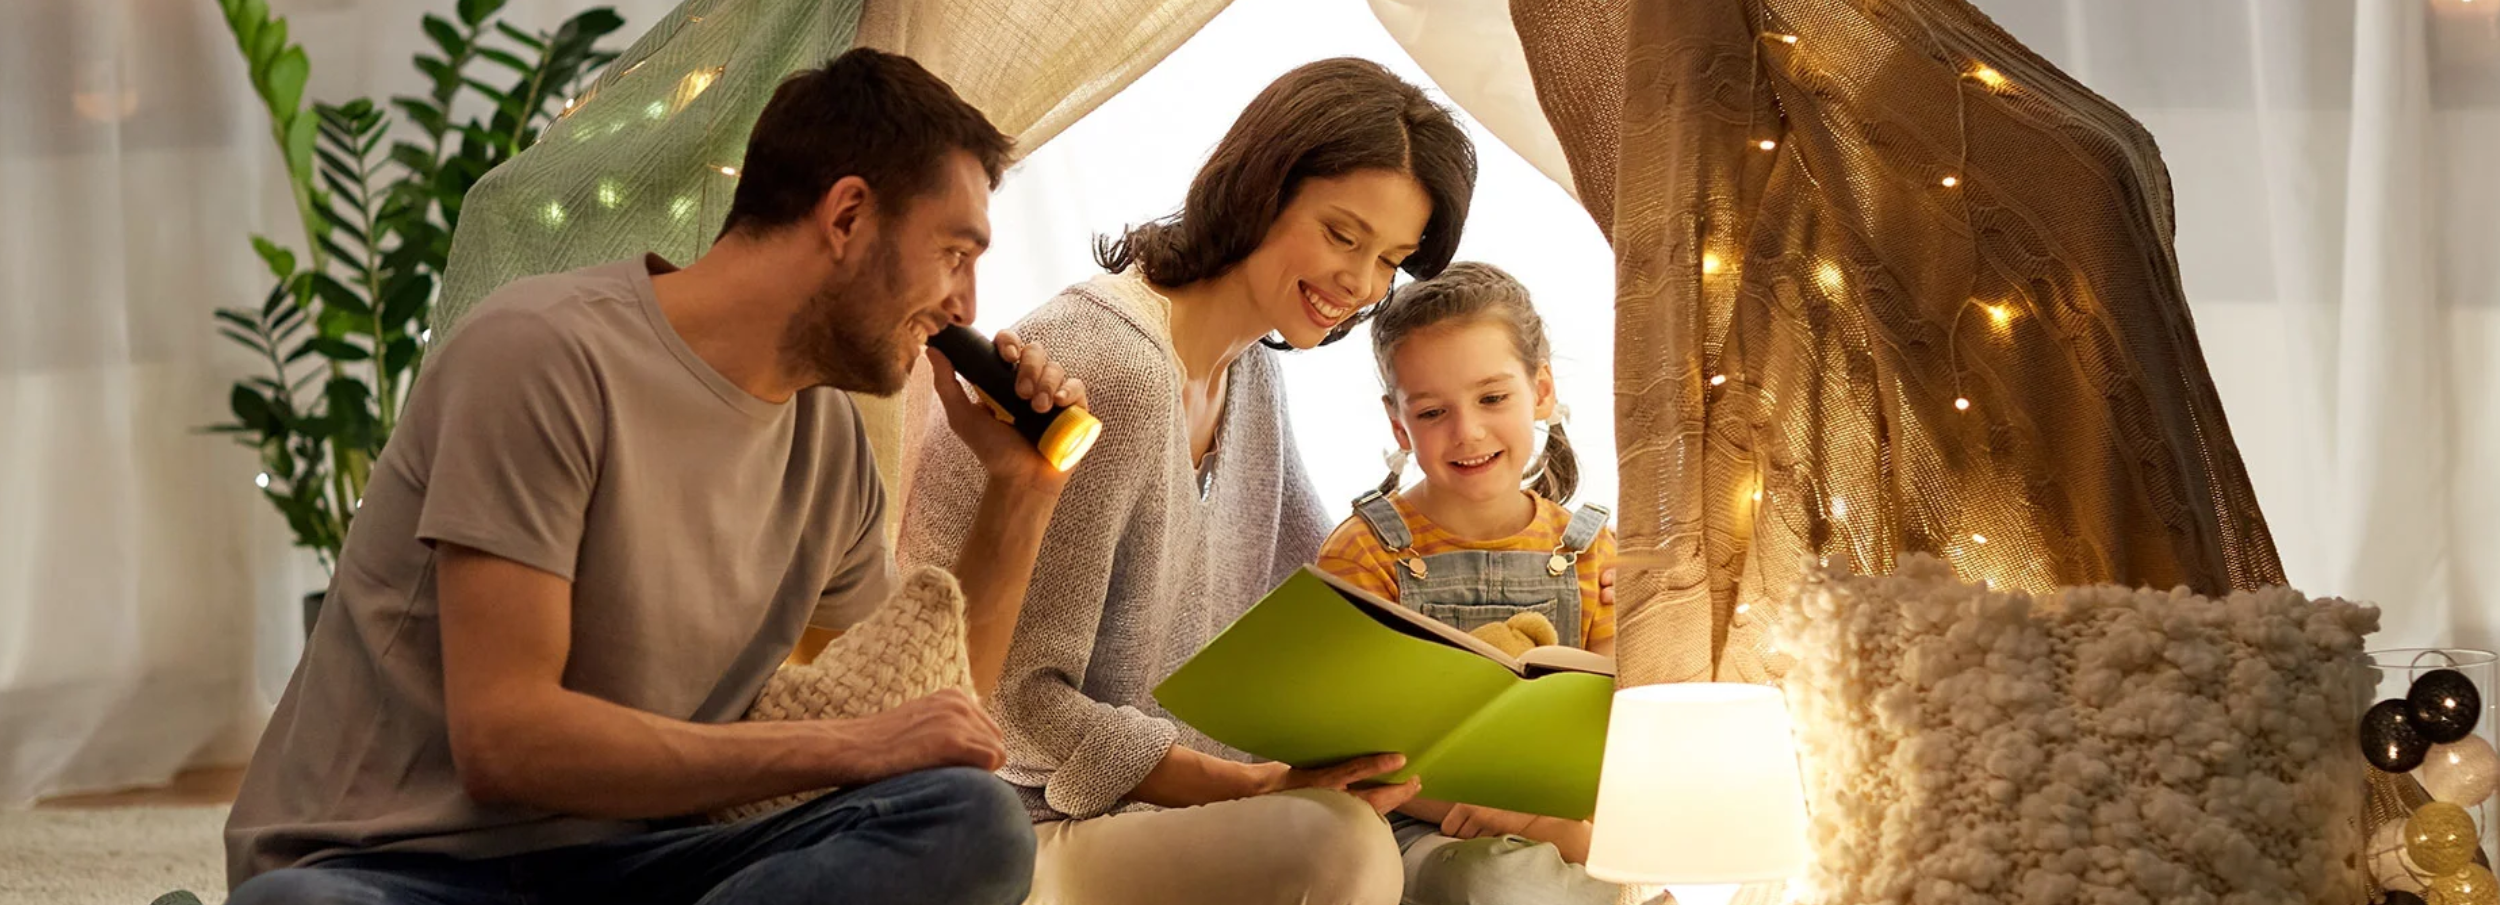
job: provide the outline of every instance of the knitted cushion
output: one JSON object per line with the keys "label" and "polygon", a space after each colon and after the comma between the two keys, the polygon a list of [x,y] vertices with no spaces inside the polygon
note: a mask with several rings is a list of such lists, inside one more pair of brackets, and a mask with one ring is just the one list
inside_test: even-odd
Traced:
{"label": "knitted cushion", "polygon": [[2377,629],[2377,608],[2272,589],[2213,599],[2186,593],[2099,587],[2066,588],[2041,598],[1961,583],[1942,562],[1922,555],[1907,558],[1893,577],[1861,577],[1814,569],[1784,603],[1778,647],[1799,659],[1785,678],[1813,815],[1808,903],[2164,903],[2349,905],[2365,901],[2359,825],[2366,789],[2356,725],[2376,682],[2362,651],[2362,635]]}
{"label": "knitted cushion", "polygon": [[[922,567],[913,573],[890,601],[827,646],[810,665],[785,665],[770,678],[743,719],[751,721],[855,718],[871,715],[947,688],[972,689],[964,633],[964,601],[954,576],[936,567]],[[730,822],[779,811],[834,790],[825,789],[732,807],[711,815],[716,822]]]}

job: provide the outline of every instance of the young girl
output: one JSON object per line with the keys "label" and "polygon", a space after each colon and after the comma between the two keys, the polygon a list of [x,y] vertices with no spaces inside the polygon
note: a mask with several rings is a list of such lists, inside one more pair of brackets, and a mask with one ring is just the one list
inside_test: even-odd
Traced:
{"label": "young girl", "polygon": [[[1458,262],[1436,277],[1403,288],[1380,306],[1371,328],[1387,412],[1399,449],[1387,481],[1355,502],[1356,514],[1338,526],[1321,550],[1318,566],[1358,586],[1466,631],[1531,611],[1550,620],[1561,643],[1611,655],[1614,630],[1611,609],[1600,600],[1600,577],[1616,553],[1604,506],[1563,509],[1576,484],[1576,463],[1556,411],[1548,341],[1525,287],[1495,266]],[[1391,824],[1406,862],[1408,903],[1613,902],[1616,888],[1585,876],[1588,823],[1418,799],[1399,809]],[[1424,479],[1400,493],[1400,474],[1407,458],[1419,465]],[[1537,456],[1534,427],[1547,424],[1546,448]]]}

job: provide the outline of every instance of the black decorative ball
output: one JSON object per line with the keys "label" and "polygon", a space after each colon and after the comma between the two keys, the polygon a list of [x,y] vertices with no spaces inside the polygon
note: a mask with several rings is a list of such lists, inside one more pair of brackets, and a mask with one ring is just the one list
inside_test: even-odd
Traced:
{"label": "black decorative ball", "polygon": [[2465,675],[2454,669],[2437,669],[2423,674],[2412,683],[2408,694],[2411,722],[2419,733],[2435,745],[2460,741],[2476,728],[2482,706],[2477,689]]}
{"label": "black decorative ball", "polygon": [[2401,890],[2390,889],[2385,891],[2379,905],[2427,905],[2424,899],[2413,893]]}
{"label": "black decorative ball", "polygon": [[2410,705],[2406,699],[2390,699],[2377,702],[2365,715],[2360,726],[2360,738],[2365,756],[2372,765],[2381,771],[2393,774],[2403,774],[2420,765],[2428,753],[2431,743],[2414,726],[2409,715]]}

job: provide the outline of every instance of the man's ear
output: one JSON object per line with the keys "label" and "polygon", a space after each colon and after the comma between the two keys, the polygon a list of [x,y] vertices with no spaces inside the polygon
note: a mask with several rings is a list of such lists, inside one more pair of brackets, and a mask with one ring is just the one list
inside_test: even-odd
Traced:
{"label": "man's ear", "polygon": [[1536,369],[1532,382],[1534,386],[1535,398],[1535,418],[1541,422],[1552,418],[1557,404],[1554,381],[1550,365],[1539,365]]}
{"label": "man's ear", "polygon": [[1401,419],[1392,395],[1384,394],[1381,400],[1385,414],[1390,425],[1399,449],[1411,452],[1414,447]]}
{"label": "man's ear", "polygon": [[820,200],[813,219],[836,260],[844,258],[866,232],[876,210],[874,194],[865,181],[857,176],[846,176],[834,183]]}

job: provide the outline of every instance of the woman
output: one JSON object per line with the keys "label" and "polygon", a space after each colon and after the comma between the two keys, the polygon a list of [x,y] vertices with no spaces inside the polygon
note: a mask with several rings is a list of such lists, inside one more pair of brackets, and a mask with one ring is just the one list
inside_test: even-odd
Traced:
{"label": "woman", "polygon": [[[1308,349],[1341,336],[1388,291],[1394,270],[1429,278],[1451,261],[1476,177],[1473,146],[1447,111],[1373,62],[1335,58],[1283,75],[1249,104],[1196,177],[1179,214],[1099,245],[1097,260],[1110,273],[1066,290],[1015,327],[1084,379],[1106,431],[1069,483],[1045,541],[994,702],[1011,750],[1003,776],[1022,789],[1041,841],[1033,901],[1107,905],[1180,902],[1395,903],[1405,883],[1396,844],[1381,816],[1414,795],[1413,785],[1342,792],[1348,784],[1396,768],[1394,757],[1367,758],[1319,771],[1256,762],[1164,717],[1149,691],[1288,573],[1313,560],[1328,528],[1287,426],[1276,348]],[[906,562],[944,562],[957,549],[979,499],[978,468],[959,441],[933,430],[910,491],[900,550]]]}

